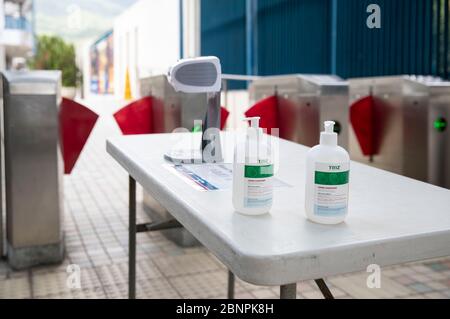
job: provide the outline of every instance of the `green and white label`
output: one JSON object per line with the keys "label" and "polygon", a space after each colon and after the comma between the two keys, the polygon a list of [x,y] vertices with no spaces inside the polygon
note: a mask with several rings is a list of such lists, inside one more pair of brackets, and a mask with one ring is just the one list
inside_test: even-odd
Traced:
{"label": "green and white label", "polygon": [[349,175],[349,163],[316,163],[314,176],[315,192],[314,213],[320,216],[335,217],[347,214]]}
{"label": "green and white label", "polygon": [[272,164],[268,165],[245,165],[244,170],[244,181],[245,185],[244,204],[245,207],[259,207],[263,206],[268,205],[272,202],[273,192],[273,180],[274,168]]}

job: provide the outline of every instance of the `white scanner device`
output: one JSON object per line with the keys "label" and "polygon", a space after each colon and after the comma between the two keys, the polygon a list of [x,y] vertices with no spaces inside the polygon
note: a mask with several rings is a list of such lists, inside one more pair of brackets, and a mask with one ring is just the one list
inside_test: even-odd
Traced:
{"label": "white scanner device", "polygon": [[202,125],[202,138],[201,147],[194,150],[172,150],[165,154],[166,159],[176,163],[223,162],[219,132],[220,128],[220,96],[222,76],[220,60],[216,57],[212,56],[201,57],[185,59],[180,60],[169,69],[168,80],[173,87],[175,91],[187,93],[206,93],[207,101],[207,110]]}

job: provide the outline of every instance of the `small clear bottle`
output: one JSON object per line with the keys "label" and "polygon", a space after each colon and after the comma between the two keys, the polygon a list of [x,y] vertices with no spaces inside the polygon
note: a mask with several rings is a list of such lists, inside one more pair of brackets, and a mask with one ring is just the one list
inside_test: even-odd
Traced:
{"label": "small clear bottle", "polygon": [[248,215],[258,215],[268,213],[272,206],[273,194],[273,184],[274,166],[271,159],[271,150],[268,136],[264,136],[263,131],[259,126],[259,117],[252,117],[244,119],[251,122],[250,127],[247,128],[247,133],[244,139],[238,140],[235,147],[233,169],[233,179],[232,200],[235,210],[240,213]]}

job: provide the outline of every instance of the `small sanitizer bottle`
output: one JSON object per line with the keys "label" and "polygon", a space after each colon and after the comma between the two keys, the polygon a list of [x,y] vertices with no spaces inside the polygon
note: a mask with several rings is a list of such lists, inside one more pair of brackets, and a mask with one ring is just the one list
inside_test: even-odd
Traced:
{"label": "small sanitizer bottle", "polygon": [[248,127],[245,138],[238,140],[235,147],[233,169],[233,179],[232,200],[235,210],[240,213],[248,215],[258,215],[268,213],[272,205],[273,193],[273,184],[274,167],[271,158],[271,150],[268,136],[264,136],[263,131],[259,126],[259,117],[252,117],[244,119],[251,122],[250,127]]}
{"label": "small sanitizer bottle", "polygon": [[335,224],[343,222],[348,212],[349,175],[350,163],[349,155],[345,149],[337,145],[337,135],[334,131],[334,121],[324,121],[325,131],[320,133],[320,144],[310,149],[307,154],[306,165],[306,184],[305,207],[307,218],[314,222],[324,224]]}

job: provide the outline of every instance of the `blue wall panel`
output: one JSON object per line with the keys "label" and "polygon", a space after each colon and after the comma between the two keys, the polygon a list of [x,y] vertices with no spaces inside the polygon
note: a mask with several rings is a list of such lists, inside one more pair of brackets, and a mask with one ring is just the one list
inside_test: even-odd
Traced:
{"label": "blue wall panel", "polygon": [[[405,74],[429,74],[438,75],[448,79],[450,74],[449,33],[449,0],[258,0],[257,29],[257,70],[260,75],[295,73],[299,72],[310,73],[335,73],[345,78],[382,75]],[[222,60],[224,72],[246,74],[245,0],[202,0],[202,54],[217,54]],[[366,7],[373,2],[381,7],[381,29],[369,29],[365,23],[369,14]],[[336,24],[332,25],[333,7],[335,10]],[[335,34],[335,42],[331,41]]]}
{"label": "blue wall panel", "polygon": [[367,15],[366,10],[368,5],[374,2],[373,0],[338,0],[337,47],[336,55],[337,65],[337,74],[346,77],[354,77],[399,74],[432,74],[430,55],[430,30],[432,1],[424,0],[379,0],[374,3],[380,5],[382,25],[381,29],[369,29],[366,24]]}
{"label": "blue wall panel", "polygon": [[[213,55],[218,56],[221,60],[222,69],[223,73],[240,74],[246,74],[245,55],[246,50],[245,47],[245,0],[208,0],[201,2],[201,55]],[[230,83],[230,88],[241,88],[246,85],[243,83]]]}
{"label": "blue wall panel", "polygon": [[258,0],[258,69],[260,75],[265,75],[291,73],[328,73],[330,68],[330,11],[329,0],[304,0],[300,1],[282,0]]}

